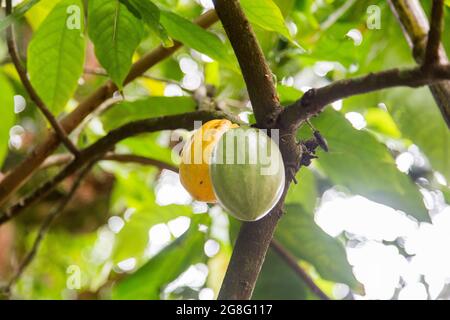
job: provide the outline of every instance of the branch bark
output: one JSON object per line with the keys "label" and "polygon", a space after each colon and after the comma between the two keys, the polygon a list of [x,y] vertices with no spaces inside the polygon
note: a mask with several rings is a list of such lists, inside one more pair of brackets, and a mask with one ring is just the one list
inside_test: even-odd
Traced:
{"label": "branch bark", "polygon": [[[427,34],[430,29],[427,18],[419,1],[417,0],[388,0],[391,8],[402,28],[406,38],[413,52],[413,56],[420,65],[423,61],[426,49],[427,42]],[[434,98],[447,125],[450,129],[450,81],[434,84],[429,86]],[[448,63],[448,59],[442,44],[439,48],[439,61],[442,63]]]}
{"label": "branch bark", "polygon": [[[35,147],[28,157],[6,175],[0,183],[0,207],[4,205],[8,199],[18,188],[24,184],[39,167],[49,155],[55,151],[59,144],[58,136],[50,132],[44,142]],[[111,97],[116,89],[112,82],[108,82],[93,93],[85,100],[79,104],[77,108],[61,120],[60,124],[64,130],[68,133],[72,132],[83,120],[87,116],[102,104],[102,102]],[[150,68],[171,55],[182,46],[180,42],[175,42],[174,46],[167,48],[160,46],[142,58],[134,64],[125,82],[127,84],[141,75]],[[217,16],[214,10],[210,10],[195,20],[195,23],[204,28],[208,28],[218,20]]]}
{"label": "branch bark", "polygon": [[48,195],[57,185],[69,176],[76,173],[79,169],[95,159],[101,159],[120,141],[129,137],[144,133],[149,133],[164,130],[173,130],[181,128],[192,130],[194,127],[194,121],[208,121],[214,119],[221,119],[226,118],[237,123],[240,120],[223,112],[198,111],[189,113],[148,119],[132,122],[111,131],[105,136],[85,149],[81,150],[79,155],[63,169],[53,178],[45,183],[37,189],[29,196],[21,200],[10,208],[2,215],[0,215],[0,225],[19,215],[26,209]]}
{"label": "branch bark", "polygon": [[262,51],[257,41],[251,26],[240,7],[239,1],[235,0],[223,1],[225,0],[214,0],[216,10],[234,50],[235,54],[237,58],[245,81],[247,85],[248,94],[253,107],[256,120],[261,127],[269,128],[274,127],[278,114],[281,110],[279,103],[278,96],[273,81],[273,74],[266,62]]}
{"label": "branch bark", "polygon": [[405,86],[414,88],[442,81],[450,78],[450,65],[436,65],[434,64],[426,68],[418,67],[403,70],[397,69],[388,70],[376,73],[372,73],[362,77],[340,80],[323,87],[307,91],[298,101],[284,109],[280,116],[279,120],[282,126],[295,130],[300,126],[302,122],[318,114],[329,104],[347,97],[371,92],[394,87]]}
{"label": "branch bark", "polygon": [[428,39],[426,49],[424,62],[424,66],[428,66],[439,63],[439,53],[441,41],[441,35],[443,27],[444,7],[444,0],[433,0],[432,10],[431,17],[431,23],[428,35]]}
{"label": "branch bark", "polygon": [[[76,147],[68,137],[64,129],[48,108],[46,105],[37,93],[28,78],[26,70],[21,63],[16,44],[13,29],[13,23],[6,30],[8,50],[12,61],[24,87],[30,97],[48,121],[56,133],[59,139],[66,147],[66,148],[76,156],[78,155],[78,150]],[[12,0],[6,0],[6,15],[9,16],[12,12]]]}

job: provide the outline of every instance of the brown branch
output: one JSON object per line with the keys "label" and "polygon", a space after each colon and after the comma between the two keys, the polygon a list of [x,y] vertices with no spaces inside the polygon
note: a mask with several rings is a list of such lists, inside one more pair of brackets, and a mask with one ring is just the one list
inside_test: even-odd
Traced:
{"label": "brown branch", "polygon": [[155,159],[136,155],[120,154],[107,154],[102,160],[113,161],[121,163],[133,163],[137,164],[153,166],[158,168],[162,170],[163,169],[178,173],[178,169],[177,167],[162,161]]}
{"label": "brown branch", "polygon": [[[139,76],[145,79],[154,80],[160,82],[162,82],[168,84],[173,84],[178,85],[181,89],[187,93],[191,94],[195,93],[193,92],[195,91],[184,88],[180,83],[180,82],[174,80],[157,77],[151,75],[145,74],[141,74],[143,75]],[[108,73],[103,69],[99,68],[85,68],[84,71],[85,74],[88,74],[97,76],[108,77]]]}
{"label": "brown branch", "polygon": [[[152,158],[129,154],[122,154],[108,153],[99,161],[113,161],[121,163],[132,163],[145,165],[154,166],[162,170],[163,169],[169,170],[174,172],[178,172],[178,168],[168,163]],[[69,163],[75,159],[71,154],[59,154],[47,158],[40,168],[45,169],[56,166],[60,166]]]}
{"label": "brown branch", "polygon": [[[286,180],[283,197],[265,218],[254,222],[242,224],[222,286],[219,293],[218,299],[228,300],[233,299],[250,299],[272,238],[276,225],[281,216],[285,195],[293,176],[298,169],[298,162],[300,155],[300,151],[293,134],[281,128],[280,136],[285,137],[280,140],[280,148],[286,169]],[[253,108],[257,124],[260,128],[274,128],[277,124],[277,118],[281,110],[272,77],[272,73],[265,60],[254,33],[237,0],[214,0],[215,8],[227,34],[239,62]]]}
{"label": "brown branch", "polygon": [[430,29],[428,35],[428,39],[426,49],[424,62],[424,66],[428,66],[439,63],[439,51],[441,43],[441,35],[443,27],[444,7],[444,0],[433,0]]}
{"label": "brown branch", "polygon": [[45,219],[39,229],[38,233],[34,242],[31,249],[20,264],[17,270],[8,283],[6,287],[1,290],[8,294],[9,294],[13,285],[18,281],[23,273],[33,260],[36,255],[45,236],[48,232],[54,220],[63,213],[64,209],[73,197],[80,185],[83,179],[88,173],[91,169],[95,162],[95,160],[86,166],[81,172],[73,184],[70,190],[67,195],[65,195],[60,204],[55,207],[49,214]]}
{"label": "brown branch", "polygon": [[[33,150],[27,158],[6,175],[0,183],[0,208],[7,200],[19,187],[23,185],[40,166],[51,153],[55,151],[59,143],[57,137],[50,132],[46,139]],[[107,99],[111,97],[116,89],[112,82],[107,82],[82,102],[78,106],[75,110],[62,119],[60,123],[64,130],[68,133],[72,132],[85,118],[95,110]],[[152,67],[171,55],[182,46],[179,42],[175,42],[174,46],[167,48],[160,46],[143,57],[133,65],[125,82],[127,84],[135,79]],[[195,23],[204,28],[208,28],[218,20],[217,16],[214,10],[210,10],[195,20]]]}
{"label": "brown branch", "polygon": [[356,3],[356,0],[348,0],[343,3],[341,7],[340,7],[335,11],[331,14],[328,17],[325,21],[320,24],[320,31],[323,32],[325,31],[335,24],[342,16],[346,14],[351,7]]}
{"label": "brown branch", "polygon": [[[420,3],[418,0],[388,0],[391,8],[402,28],[409,45],[412,49],[414,57],[417,63],[421,64],[425,55],[427,35],[430,28],[426,16]],[[450,81],[447,81],[430,85],[429,87],[444,119],[446,122],[448,127],[450,128]],[[443,46],[440,46],[439,53],[439,61],[442,63],[448,63],[448,59]]]}
{"label": "brown branch", "polygon": [[[181,128],[192,130],[194,127],[194,121],[208,121],[214,119],[221,119],[226,118],[232,121],[239,122],[239,119],[222,112],[197,111],[178,115],[166,116],[132,122],[111,131],[105,136],[85,149],[81,150],[79,155],[55,176],[37,189],[29,196],[21,200],[10,208],[2,215],[0,215],[0,225],[8,221],[17,216],[29,207],[45,197],[61,182],[68,177],[76,172],[82,167],[95,159],[102,159],[110,150],[114,148],[115,144],[122,140],[139,134],[155,132],[163,130],[173,130]],[[120,156],[115,158],[120,160]]]}
{"label": "brown branch", "polygon": [[[33,101],[51,125],[60,140],[67,148],[71,152],[76,156],[78,155],[78,150],[76,147],[68,137],[64,129],[47,107],[35,90],[28,78],[26,70],[21,63],[16,44],[13,29],[13,23],[7,29],[6,33],[7,35],[7,46],[12,61],[24,87]],[[10,15],[12,11],[12,7],[11,0],[6,0],[6,14]]]}
{"label": "brown branch", "polygon": [[314,281],[310,276],[299,264],[296,258],[285,248],[277,241],[272,238],[271,247],[286,263],[303,281],[311,290],[314,293],[322,300],[330,300],[330,297],[320,289]]}
{"label": "brown branch", "polygon": [[259,126],[267,128],[272,128],[275,124],[276,118],[281,109],[279,103],[278,96],[273,81],[273,75],[265,60],[263,53],[257,41],[251,26],[240,7],[238,0],[214,0],[214,4],[218,15],[228,36],[240,65],[244,79],[247,85],[248,94],[253,107],[256,120]]}
{"label": "brown branch", "polygon": [[280,116],[279,120],[282,126],[290,128],[292,130],[296,130],[302,122],[318,114],[328,105],[336,101],[352,96],[399,86],[416,87],[427,85],[448,79],[450,79],[450,65],[441,66],[439,65],[433,65],[429,69],[425,70],[420,67],[402,70],[398,69],[393,69],[371,74],[357,78],[346,79],[334,82],[329,85],[315,89],[311,89],[304,94],[298,101],[284,109]]}

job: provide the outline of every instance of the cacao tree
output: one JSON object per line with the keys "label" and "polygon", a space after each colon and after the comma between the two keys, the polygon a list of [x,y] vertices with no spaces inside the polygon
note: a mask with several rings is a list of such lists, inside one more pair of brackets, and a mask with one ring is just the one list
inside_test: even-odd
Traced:
{"label": "cacao tree", "polygon": [[[446,54],[450,49],[448,33],[450,2],[443,0],[329,0],[87,0],[0,0],[0,297],[4,299],[356,299],[449,298],[450,257],[445,247],[450,229],[450,65]],[[262,150],[269,150],[266,161],[233,165],[222,161],[232,150],[234,159],[250,159]],[[245,136],[243,150],[227,144],[235,134]],[[193,163],[198,141],[203,162]],[[273,166],[270,175],[258,174],[267,165]]]}

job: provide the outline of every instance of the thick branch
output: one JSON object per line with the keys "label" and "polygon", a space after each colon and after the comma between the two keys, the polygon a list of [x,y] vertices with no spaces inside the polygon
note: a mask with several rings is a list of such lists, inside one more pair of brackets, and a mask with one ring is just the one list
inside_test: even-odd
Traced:
{"label": "thick branch", "polygon": [[222,112],[197,111],[178,115],[167,116],[137,121],[130,123],[111,131],[105,136],[85,149],[81,150],[79,155],[52,179],[46,182],[29,196],[21,200],[0,216],[0,225],[6,222],[20,214],[26,209],[48,195],[57,185],[69,176],[75,173],[84,166],[95,159],[101,159],[120,141],[129,137],[144,133],[149,133],[164,130],[173,130],[181,128],[192,130],[194,127],[194,121],[208,121],[214,119],[220,119],[227,118],[233,121],[239,120]]}
{"label": "thick branch", "polygon": [[258,125],[262,127],[269,128],[273,127],[277,116],[280,111],[280,107],[277,93],[273,81],[273,75],[265,60],[263,53],[257,41],[251,26],[240,7],[238,0],[214,0],[215,8],[230,41],[232,45],[240,66],[247,88],[250,99]]}
{"label": "thick branch", "polygon": [[[7,29],[6,33],[7,35],[7,46],[12,61],[24,87],[33,101],[51,125],[60,140],[74,155],[78,155],[78,150],[68,137],[64,129],[47,107],[35,90],[27,76],[27,71],[22,65],[17,49],[13,31],[13,23]],[[6,14],[10,15],[12,11],[12,7],[11,0],[6,0]]]}
{"label": "thick branch", "polygon": [[327,294],[324,293],[316,284],[306,271],[301,268],[296,258],[277,241],[274,238],[271,243],[271,247],[289,266],[304,282],[320,299],[325,300],[330,300]]}
{"label": "thick branch", "polygon": [[250,299],[252,295],[253,291],[274,233],[275,228],[280,218],[284,199],[262,220],[250,223],[247,222],[242,224],[232,254],[218,298],[220,300],[237,300]]}
{"label": "thick branch", "polygon": [[[5,204],[9,196],[29,179],[33,172],[35,172],[49,155],[58,147],[58,138],[50,132],[45,141],[36,147],[25,160],[6,175],[0,183],[0,207]],[[85,100],[79,104],[77,108],[60,121],[65,132],[71,133],[83,120],[87,116],[102,104],[106,99],[110,98],[116,89],[112,83],[109,82],[98,89]],[[152,67],[163,60],[168,57],[181,47],[180,43],[176,42],[173,47],[167,48],[160,46],[142,58],[134,64],[127,78],[126,83],[131,82]],[[210,10],[195,20],[195,23],[204,28],[207,28],[216,22],[218,18],[214,10]]]}
{"label": "thick branch", "polygon": [[[421,65],[426,49],[426,44],[427,34],[430,29],[428,23],[426,16],[420,3],[418,0],[388,0],[392,10],[396,16],[402,28],[410,46],[413,50],[413,55],[416,61]],[[435,100],[448,127],[450,128],[450,81],[440,82],[442,83],[433,84],[429,86]],[[439,61],[442,63],[449,63],[443,46],[440,46],[439,53]]]}
{"label": "thick branch", "polygon": [[54,208],[45,219],[40,227],[36,238],[31,249],[20,264],[16,272],[13,276],[8,283],[7,287],[5,289],[6,293],[9,293],[12,287],[19,279],[23,273],[32,261],[36,255],[43,240],[45,236],[49,230],[53,222],[64,210],[67,205],[73,197],[80,185],[83,179],[88,173],[96,162],[94,161],[89,164],[82,170],[77,178],[73,184],[69,192],[62,200],[59,205]]}
{"label": "thick branch", "polygon": [[425,56],[424,65],[427,66],[439,63],[439,50],[441,43],[441,35],[443,27],[444,5],[444,0],[433,0],[433,4],[432,9],[430,30],[429,30]]}
{"label": "thick branch", "polygon": [[316,89],[312,89],[308,91],[296,102],[284,110],[280,116],[280,121],[282,125],[295,130],[304,121],[319,113],[329,104],[347,97],[399,86],[418,87],[426,85],[447,79],[450,79],[450,64],[443,66],[433,66],[426,71],[420,67],[402,70],[398,69],[393,69],[377,73],[373,73],[362,77],[350,79],[346,79],[334,82],[329,85]]}
{"label": "thick branch", "polygon": [[[282,214],[285,194],[289,187],[292,177],[298,169],[297,164],[300,156],[300,152],[292,132],[281,131],[279,135],[283,137],[280,142],[280,148],[286,169],[286,182],[283,197],[266,217],[258,221],[243,223],[236,241],[232,255],[218,298],[223,300],[238,299],[250,299],[272,238],[276,226]],[[254,33],[237,0],[214,0],[216,10],[233,47],[234,51],[239,62],[253,108],[257,124],[260,128],[272,128],[278,125],[276,121],[281,110],[272,77],[272,73],[265,60]]]}

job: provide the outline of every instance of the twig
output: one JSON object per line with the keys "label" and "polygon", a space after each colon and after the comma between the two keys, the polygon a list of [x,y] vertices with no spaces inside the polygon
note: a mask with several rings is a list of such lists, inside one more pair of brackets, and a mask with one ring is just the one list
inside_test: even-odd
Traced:
{"label": "twig", "polygon": [[303,281],[320,299],[325,300],[330,300],[330,297],[319,288],[314,281],[309,275],[298,263],[297,259],[285,248],[276,240],[272,238],[271,247],[289,266]]}
{"label": "twig", "polygon": [[[49,122],[61,141],[67,148],[72,153],[77,156],[79,152],[75,145],[71,141],[68,137],[64,129],[47,107],[35,90],[27,76],[27,72],[21,63],[16,44],[13,31],[13,25],[11,24],[7,29],[7,43],[9,54],[24,87],[33,101]],[[12,11],[12,7],[11,0],[6,0],[6,14],[10,15]]]}
{"label": "twig", "polygon": [[183,114],[154,118],[132,122],[109,132],[109,133],[85,149],[80,151],[80,155],[71,162],[54,177],[35,190],[32,194],[19,201],[0,216],[0,225],[6,222],[20,214],[27,208],[46,196],[62,181],[69,176],[75,173],[82,167],[94,159],[100,159],[106,154],[120,141],[129,137],[144,133],[149,133],[164,130],[173,130],[181,128],[192,130],[194,127],[194,121],[208,121],[214,119],[221,119],[226,118],[235,122],[240,123],[238,118],[219,111],[197,111]]}
{"label": "twig", "polygon": [[[387,0],[398,21],[402,28],[409,45],[412,49],[413,55],[417,63],[421,64],[423,61],[426,49],[427,34],[430,28],[426,16],[420,3],[418,0]],[[444,119],[448,127],[450,128],[450,81],[448,81],[430,85],[429,87]],[[448,63],[448,59],[443,47],[440,45],[439,52],[439,61],[442,63]]]}
{"label": "twig", "polygon": [[160,169],[165,169],[174,172],[178,172],[178,168],[172,165],[162,161],[155,159],[136,155],[118,154],[108,154],[100,160],[105,160],[114,161],[122,163],[133,163],[137,164],[148,165],[156,167]]}
{"label": "twig", "polygon": [[[101,161],[114,161],[122,163],[134,163],[138,164],[154,166],[160,169],[164,169],[169,170],[174,172],[178,172],[178,168],[168,163],[152,158],[129,154],[121,154],[109,153],[99,160]],[[60,155],[55,155],[48,158],[46,160],[41,166],[41,169],[45,169],[56,166],[60,166],[68,163],[74,160],[74,157],[70,154],[58,154]]]}
{"label": "twig", "polygon": [[[57,138],[54,134],[49,134],[43,142],[34,148],[27,158],[6,175],[4,179],[0,182],[0,207],[4,204],[13,193],[17,189],[26,182],[45,160],[49,155],[55,151],[58,146],[59,142]],[[116,89],[113,83],[109,82],[98,89],[82,102],[78,106],[78,107],[65,117],[60,122],[65,131],[69,133],[73,131],[84,119],[101,105],[106,100],[111,97]],[[135,79],[152,67],[171,55],[183,45],[179,42],[175,42],[173,47],[167,48],[160,46],[143,57],[133,65],[125,82],[127,84]],[[218,18],[214,10],[209,10],[193,21],[202,28],[207,28],[216,22]]]}
{"label": "twig", "polygon": [[[141,77],[145,79],[153,80],[169,84],[173,84],[178,85],[181,89],[187,93],[191,94],[195,93],[193,92],[195,91],[184,88],[179,82],[174,80],[157,77],[147,74],[143,74],[139,77]],[[84,71],[85,74],[89,74],[99,76],[106,77],[108,76],[107,72],[103,69],[99,68],[85,68]]]}
{"label": "twig", "polygon": [[444,5],[444,0],[433,0],[430,29],[429,30],[425,56],[424,63],[425,67],[435,64],[439,64],[439,51],[441,40],[441,35],[443,27]]}
{"label": "twig", "polygon": [[448,79],[450,79],[450,65],[434,65],[426,71],[419,67],[403,70],[397,69],[393,69],[371,74],[357,78],[346,79],[334,82],[329,85],[315,89],[311,89],[304,94],[298,101],[284,109],[280,116],[280,122],[282,126],[290,128],[292,130],[296,130],[302,122],[318,114],[329,104],[347,97],[399,86],[416,87],[427,85]]}
{"label": "twig", "polygon": [[343,5],[340,7],[334,12],[322,23],[321,22],[320,28],[322,32],[328,29],[347,12],[356,2],[356,0],[346,0]]}
{"label": "twig", "polygon": [[68,194],[64,196],[60,204],[55,207],[48,215],[43,222],[39,229],[38,233],[31,249],[20,264],[17,270],[8,283],[4,290],[7,294],[10,293],[12,287],[20,278],[23,273],[33,260],[36,255],[45,236],[48,232],[54,220],[63,213],[64,209],[73,197],[80,185],[83,179],[88,173],[92,168],[96,161],[92,161],[82,170],[77,178],[73,184]]}
{"label": "twig", "polygon": [[78,127],[73,130],[72,133],[74,141],[79,141],[79,139],[82,133],[91,121],[105,112],[118,103],[124,101],[122,95],[118,95],[107,99],[98,107],[82,120]]}

